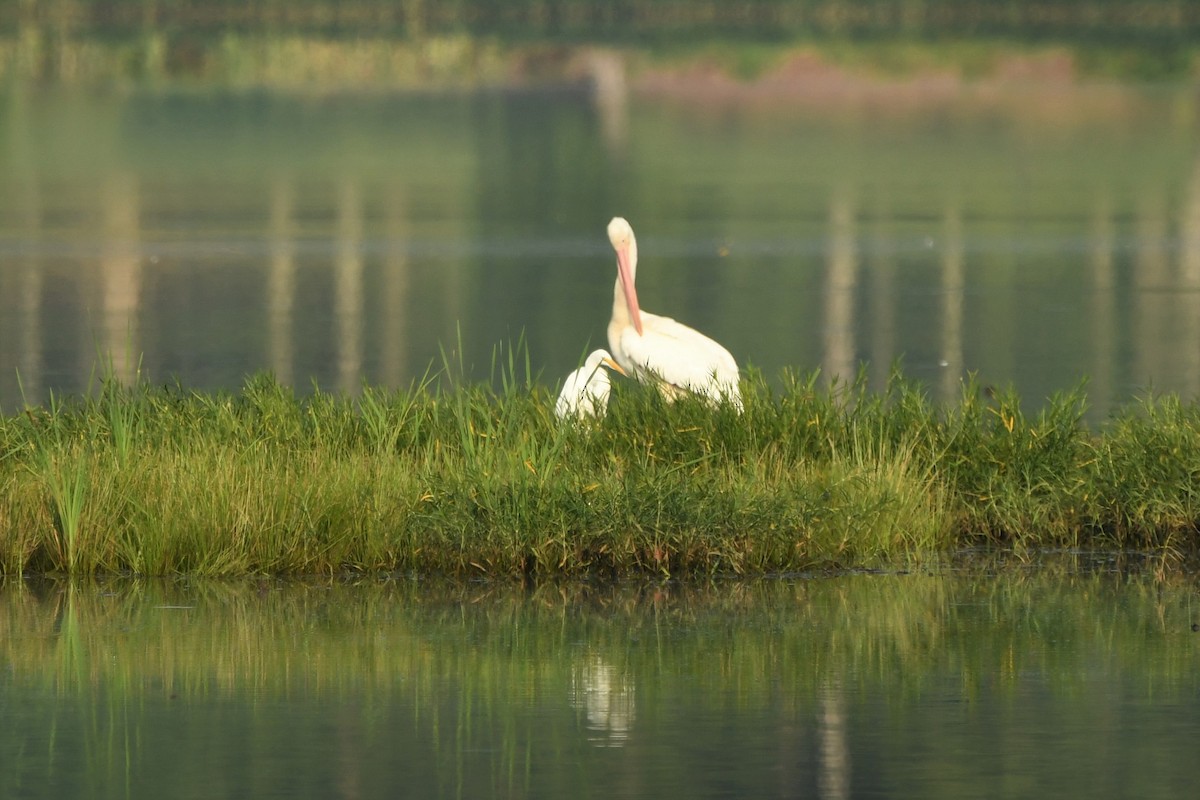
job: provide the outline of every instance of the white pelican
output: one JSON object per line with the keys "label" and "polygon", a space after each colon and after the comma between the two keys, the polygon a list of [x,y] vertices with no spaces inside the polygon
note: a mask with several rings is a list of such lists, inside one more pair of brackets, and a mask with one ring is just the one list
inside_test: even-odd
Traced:
{"label": "white pelican", "polygon": [[637,261],[637,244],[632,228],[624,218],[614,217],[608,226],[608,236],[617,256],[618,276],[614,290],[613,314],[607,331],[610,348],[617,362],[630,374],[642,382],[654,382],[668,401],[686,393],[697,394],[716,406],[725,398],[740,412],[743,406],[740,395],[738,366],[730,353],[716,341],[670,318],[640,311],[635,288]]}
{"label": "white pelican", "polygon": [[606,350],[598,349],[589,354],[583,366],[570,373],[566,379],[555,406],[555,415],[561,419],[572,418],[579,419],[600,417],[606,412],[610,390],[610,380],[604,366],[625,375],[625,371],[611,356]]}

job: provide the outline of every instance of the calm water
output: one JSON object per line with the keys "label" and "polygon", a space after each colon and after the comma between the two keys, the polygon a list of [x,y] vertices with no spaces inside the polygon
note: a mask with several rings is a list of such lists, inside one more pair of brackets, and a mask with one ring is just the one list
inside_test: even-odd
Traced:
{"label": "calm water", "polygon": [[1066,561],[1051,566],[968,573],[810,577],[712,585],[453,587],[407,581],[325,585],[144,582],[72,585],[10,580],[0,588],[0,797],[219,797],[998,797],[1175,798],[1189,795],[1200,780],[1194,745],[1200,730],[1200,604],[1194,587]]}
{"label": "calm water", "polygon": [[457,351],[472,378],[487,378],[494,347],[525,338],[533,367],[552,385],[604,338],[615,268],[603,229],[613,214],[628,216],[641,236],[640,296],[646,309],[675,316],[724,342],[740,361],[774,378],[785,368],[847,377],[863,364],[877,387],[897,358],[939,398],[953,398],[968,371],[990,384],[1014,384],[1032,406],[1088,377],[1094,419],[1151,386],[1193,397],[1200,391],[1200,116],[1197,93],[1187,88],[1051,83],[900,83],[825,94],[625,81],[610,63],[602,89],[344,95],[126,91],[79,93],[15,90],[0,94],[0,407],[86,389],[99,361],[111,356],[116,373],[200,388],[238,388],[247,374],[268,369],[293,386],[357,392],[363,381],[402,387]]}

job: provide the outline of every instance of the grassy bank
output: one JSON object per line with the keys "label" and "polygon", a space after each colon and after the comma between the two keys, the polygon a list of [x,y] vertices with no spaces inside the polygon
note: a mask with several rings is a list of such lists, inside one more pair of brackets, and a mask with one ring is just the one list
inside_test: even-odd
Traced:
{"label": "grassy bank", "polygon": [[820,389],[814,376],[790,379],[778,390],[757,376],[745,382],[745,415],[689,403],[666,407],[656,395],[624,380],[616,388],[607,418],[591,427],[563,426],[552,415],[554,396],[509,365],[494,385],[420,385],[399,392],[368,388],[355,401],[321,392],[300,398],[268,377],[253,377],[237,394],[202,394],[175,387],[123,387],[110,380],[89,396],[3,417],[0,423],[0,569],[9,574],[30,571],[226,574],[405,570],[462,575],[685,573],[750,573],[895,563],[981,543],[1017,548],[1098,547],[1185,553],[1196,550],[1200,495],[1200,408],[1169,397],[1139,404],[1093,432],[1082,425],[1083,392],[1056,398],[1034,417],[1023,414],[1017,397],[964,387],[961,403],[940,408],[898,375],[882,395],[854,386]]}

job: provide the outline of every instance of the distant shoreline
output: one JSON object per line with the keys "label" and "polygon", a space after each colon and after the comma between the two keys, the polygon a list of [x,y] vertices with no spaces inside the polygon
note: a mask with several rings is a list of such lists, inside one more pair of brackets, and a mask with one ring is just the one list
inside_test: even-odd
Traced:
{"label": "distant shoreline", "polygon": [[0,86],[164,87],[179,86],[273,89],[438,89],[571,83],[592,80],[595,54],[620,60],[630,79],[654,83],[723,79],[728,85],[762,91],[764,82],[842,76],[881,85],[936,81],[1196,81],[1200,73],[1200,12],[1174,3],[1094,3],[1068,8],[1030,2],[996,4],[968,3],[927,9],[922,4],[873,2],[682,4],[644,2],[625,4],[621,13],[596,3],[507,3],[502,14],[489,3],[465,3],[459,18],[445,18],[423,4],[266,4],[251,10],[229,4],[138,4],[138,15],[111,4],[28,2],[15,13],[0,13]]}

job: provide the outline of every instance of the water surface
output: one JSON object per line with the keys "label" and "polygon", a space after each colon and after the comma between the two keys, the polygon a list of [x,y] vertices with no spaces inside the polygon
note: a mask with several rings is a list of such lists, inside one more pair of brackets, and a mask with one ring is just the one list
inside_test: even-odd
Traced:
{"label": "water surface", "polygon": [[5,409],[84,389],[108,357],[119,377],[182,382],[186,387],[236,389],[250,373],[268,369],[289,385],[358,393],[363,382],[404,387],[448,356],[478,380],[489,376],[494,348],[524,339],[535,371],[553,385],[604,339],[616,267],[603,230],[613,214],[628,216],[640,236],[639,294],[645,308],[679,318],[724,342],[739,360],[775,379],[784,368],[847,378],[863,365],[877,387],[897,359],[939,399],[955,398],[964,375],[1017,388],[1033,406],[1087,378],[1094,420],[1151,387],[1194,396],[1200,391],[1200,119],[1195,92],[1187,87],[1028,81],[855,84],[820,92],[700,82],[630,80],[601,91],[584,84],[539,89],[314,94],[173,89],[80,94],[18,87],[0,95],[0,401]]}
{"label": "water surface", "polygon": [[1181,797],[1200,781],[1193,745],[1200,732],[1200,613],[1194,584],[1067,557],[1050,565],[990,571],[803,576],[746,583],[512,586],[403,580],[333,583],[142,581],[72,584],[10,579],[0,589],[0,795],[7,797],[664,797]]}

